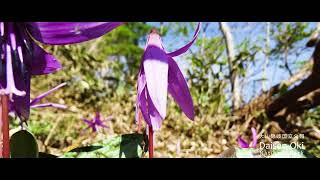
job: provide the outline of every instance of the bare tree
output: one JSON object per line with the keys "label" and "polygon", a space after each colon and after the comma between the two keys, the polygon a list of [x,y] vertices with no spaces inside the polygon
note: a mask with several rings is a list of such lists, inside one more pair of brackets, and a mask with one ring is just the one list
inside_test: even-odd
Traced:
{"label": "bare tree", "polygon": [[265,91],[266,91],[266,83],[265,85],[266,79],[266,69],[268,65],[269,60],[270,39],[270,22],[266,22],[266,31],[265,48],[264,52],[265,56],[265,60],[263,64],[263,68],[262,72],[263,70],[262,77],[262,90]]}
{"label": "bare tree", "polygon": [[239,81],[237,73],[237,69],[235,66],[235,53],[233,37],[230,29],[227,22],[221,22],[220,21],[219,26],[224,38],[227,50],[228,61],[229,67],[229,75],[231,84],[232,100],[232,109],[235,110],[239,108],[241,104],[241,99],[240,92]]}

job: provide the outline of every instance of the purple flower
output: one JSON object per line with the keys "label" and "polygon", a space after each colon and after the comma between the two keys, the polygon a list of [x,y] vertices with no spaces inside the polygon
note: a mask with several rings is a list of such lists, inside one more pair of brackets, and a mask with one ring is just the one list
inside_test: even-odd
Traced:
{"label": "purple flower", "polygon": [[9,96],[13,109],[22,120],[26,120],[29,118],[30,108],[30,79],[32,75],[40,75],[52,73],[62,68],[61,65],[55,57],[45,51],[33,41],[33,38],[42,43],[53,45],[58,45],[78,43],[96,38],[108,32],[121,25],[123,23],[115,22],[27,22],[23,23],[7,22],[0,22],[0,58],[1,62],[0,67],[0,93],[9,95]]}
{"label": "purple flower", "polygon": [[162,122],[166,115],[167,93],[171,94],[172,97],[189,119],[194,120],[194,108],[192,98],[189,91],[187,83],[177,64],[173,58],[186,52],[194,42],[199,34],[201,23],[198,23],[197,28],[192,40],[187,44],[181,48],[173,52],[169,53],[166,52],[162,43],[161,38],[156,32],[155,30],[152,30],[148,38],[145,50],[143,55],[138,77],[136,108],[136,121],[138,121],[139,110],[141,110],[144,119],[149,126],[154,130],[158,130],[160,127]]}
{"label": "purple flower", "polygon": [[98,125],[99,126],[103,128],[108,128],[108,126],[106,126],[103,122],[103,121],[111,120],[112,118],[112,116],[107,117],[105,120],[103,120],[102,121],[100,112],[97,111],[95,116],[92,120],[84,119],[86,118],[81,119],[88,125],[88,128],[92,128],[93,133],[94,132],[97,132]]}
{"label": "purple flower", "polygon": [[241,148],[256,148],[257,142],[257,133],[255,129],[256,128],[251,128],[252,134],[252,138],[253,140],[251,146],[246,141],[240,137],[240,134],[237,139],[238,143]]}

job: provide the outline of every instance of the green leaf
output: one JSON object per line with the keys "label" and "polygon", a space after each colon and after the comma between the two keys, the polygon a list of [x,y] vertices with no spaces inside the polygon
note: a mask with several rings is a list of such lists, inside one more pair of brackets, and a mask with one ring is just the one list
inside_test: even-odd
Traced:
{"label": "green leaf", "polygon": [[25,130],[21,130],[12,135],[10,139],[10,145],[11,157],[14,158],[35,158],[39,157],[39,154],[38,145],[36,141],[36,140],[32,134]]}
{"label": "green leaf", "polygon": [[92,146],[82,147],[77,148],[70,151],[61,156],[61,158],[138,158],[142,157],[144,152],[146,148],[145,144],[146,144],[144,140],[145,138],[143,134],[138,134],[134,133],[136,134],[127,134],[113,137],[94,144]]}

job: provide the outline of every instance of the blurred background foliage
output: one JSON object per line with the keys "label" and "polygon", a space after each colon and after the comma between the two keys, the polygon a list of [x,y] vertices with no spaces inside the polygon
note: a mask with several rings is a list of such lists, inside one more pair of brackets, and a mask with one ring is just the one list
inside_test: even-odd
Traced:
{"label": "blurred background foliage", "polygon": [[[28,128],[38,139],[40,146],[40,150],[58,155],[77,146],[82,146],[116,134],[132,133],[137,129],[134,123],[137,74],[147,35],[152,27],[157,27],[163,38],[164,44],[169,51],[177,48],[190,39],[194,31],[195,23],[182,23],[164,22],[156,23],[134,22],[126,24],[95,40],[80,44],[61,46],[44,46],[46,50],[54,54],[63,65],[63,69],[53,74],[32,78],[31,93],[32,98],[63,82],[67,82],[67,86],[60,89],[43,100],[67,105],[68,109],[64,110],[49,108],[32,110]],[[230,101],[231,97],[226,47],[217,22],[203,23],[201,33],[197,41],[189,52],[176,60],[183,70],[193,98],[196,112],[195,122],[188,120],[175,103],[170,96],[168,103],[168,114],[160,131],[156,133],[155,152],[155,157],[214,157],[230,146],[237,146],[236,137],[241,133],[245,139],[250,139],[250,129],[247,124],[254,125],[260,133],[270,121],[259,112],[254,114],[259,120],[247,120],[251,117],[239,119],[232,114]],[[229,23],[234,37],[236,56],[235,64],[241,84],[242,106],[259,95],[262,91],[269,88],[287,78],[299,69],[310,57],[312,49],[306,49],[305,44],[315,27],[314,23],[295,22],[253,23]],[[106,123],[111,127],[95,134],[85,129],[86,125],[82,122],[81,118],[93,118],[96,110],[100,110],[104,118],[112,114],[113,119]],[[302,116],[295,118],[304,127],[314,127],[319,130],[320,108],[315,108],[305,112]],[[305,136],[304,141],[307,149],[319,156],[320,152],[319,139]],[[17,120],[12,122],[12,126],[18,127]],[[269,61],[266,65],[266,55]],[[265,33],[268,27],[270,32]],[[271,43],[267,47],[266,42]]]}

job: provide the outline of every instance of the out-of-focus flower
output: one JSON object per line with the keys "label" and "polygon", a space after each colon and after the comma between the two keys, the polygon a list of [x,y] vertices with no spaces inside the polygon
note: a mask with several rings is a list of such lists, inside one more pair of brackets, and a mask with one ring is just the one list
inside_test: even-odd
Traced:
{"label": "out-of-focus flower", "polygon": [[45,44],[56,45],[63,45],[84,42],[101,36],[124,23],[118,22],[23,22],[19,23],[13,22],[0,22],[0,94],[8,94],[10,99],[10,104],[21,120],[26,120],[29,118],[30,108],[30,79],[32,75],[40,75],[52,73],[62,68],[61,65],[55,58],[55,57],[43,50],[33,39]]}
{"label": "out-of-focus flower", "polygon": [[84,119],[86,118],[81,119],[88,125],[88,128],[91,128],[93,132],[97,132],[99,126],[103,128],[108,128],[108,126],[104,124],[104,122],[102,121],[107,121],[112,119],[112,116],[107,117],[105,120],[102,119],[100,112],[97,111],[95,116],[92,120]]}
{"label": "out-of-focus flower", "polygon": [[237,139],[238,145],[242,148],[256,148],[257,144],[257,133],[255,129],[256,128],[251,128],[252,134],[252,138],[253,140],[251,144],[250,144],[243,139],[242,139],[240,135],[239,135]]}

